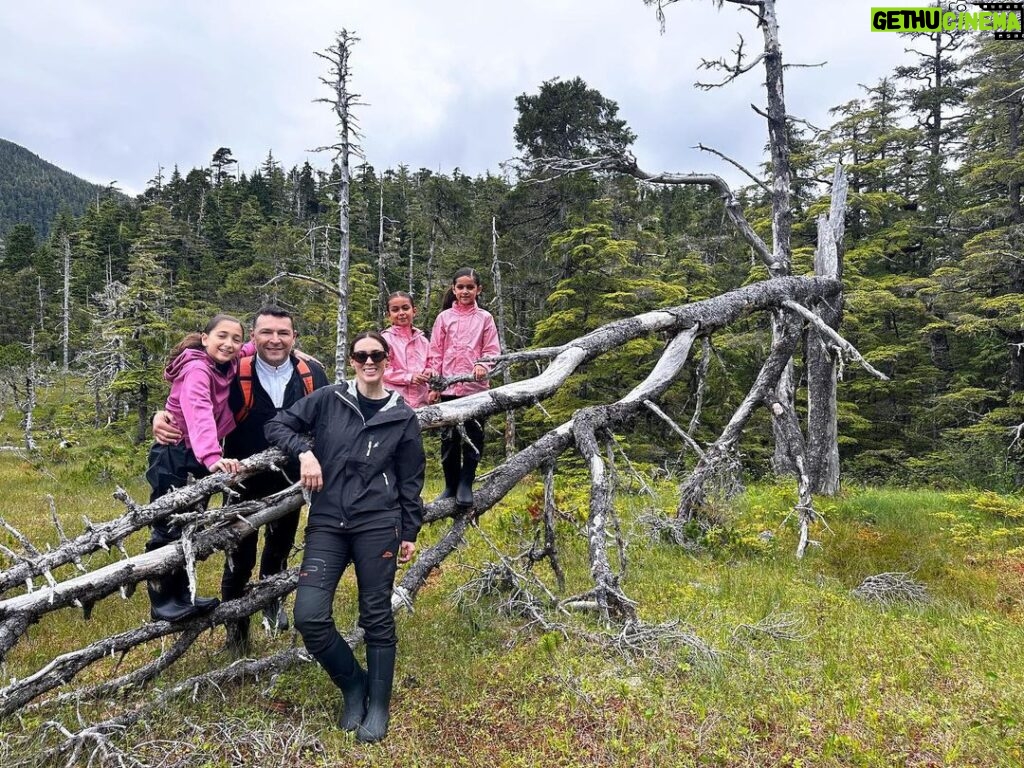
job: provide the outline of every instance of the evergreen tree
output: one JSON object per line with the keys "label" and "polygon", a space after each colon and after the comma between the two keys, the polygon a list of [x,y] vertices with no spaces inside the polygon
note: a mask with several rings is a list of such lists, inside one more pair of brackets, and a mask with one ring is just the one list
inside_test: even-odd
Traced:
{"label": "evergreen tree", "polygon": [[164,389],[162,375],[167,353],[173,343],[168,321],[172,297],[167,262],[175,255],[168,232],[172,224],[169,211],[161,206],[153,206],[143,214],[140,235],[131,250],[127,279],[123,291],[114,286],[109,286],[105,296],[109,308],[98,317],[97,328],[100,338],[123,358],[110,382],[110,388],[126,409],[136,415],[135,441],[140,444],[147,438],[152,407]]}
{"label": "evergreen tree", "polygon": [[[998,466],[1008,441],[1006,429],[1024,420],[1024,266],[1018,256],[1024,249],[1024,208],[1021,189],[1024,184],[1024,107],[1020,95],[1024,87],[1024,64],[1013,41],[983,40],[972,49],[967,65],[975,77],[967,101],[966,142],[960,171],[969,201],[959,217],[971,235],[964,243],[962,257],[935,270],[926,297],[945,315],[958,340],[957,377],[938,403],[946,438],[956,442],[958,454],[971,456],[976,470],[979,457],[986,456],[990,466]],[[991,484],[991,476],[977,480]]]}
{"label": "evergreen tree", "polygon": [[4,240],[3,259],[0,263],[0,267],[5,273],[12,274],[24,268],[34,264],[37,250],[36,233],[32,225],[28,224],[16,224],[10,229]]}

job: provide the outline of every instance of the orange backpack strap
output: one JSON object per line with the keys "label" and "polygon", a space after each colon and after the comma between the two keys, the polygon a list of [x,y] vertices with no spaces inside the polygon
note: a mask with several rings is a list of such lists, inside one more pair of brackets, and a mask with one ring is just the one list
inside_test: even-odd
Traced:
{"label": "orange backpack strap", "polygon": [[248,415],[254,400],[253,388],[254,364],[254,356],[241,357],[239,364],[238,379],[243,398],[242,404],[239,410],[234,414],[236,423],[242,422]]}
{"label": "orange backpack strap", "polygon": [[[254,377],[254,356],[248,356],[240,359],[239,366],[238,379],[243,398],[241,408],[235,414],[236,423],[242,422],[248,415],[254,401],[253,381]],[[314,391],[315,383],[312,370],[305,360],[297,359],[296,368],[302,381],[305,395],[308,395]]]}
{"label": "orange backpack strap", "polygon": [[314,379],[312,370],[306,361],[300,358],[297,361],[296,367],[303,384],[305,395],[311,394],[314,390]]}

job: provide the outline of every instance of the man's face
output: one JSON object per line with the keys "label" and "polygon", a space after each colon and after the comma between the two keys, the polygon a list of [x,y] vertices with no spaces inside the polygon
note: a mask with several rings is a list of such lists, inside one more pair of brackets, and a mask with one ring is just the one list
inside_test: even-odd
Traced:
{"label": "man's face", "polygon": [[256,353],[265,362],[276,367],[284,363],[292,352],[296,338],[291,319],[267,315],[261,315],[256,318],[252,333],[252,339],[256,347]]}

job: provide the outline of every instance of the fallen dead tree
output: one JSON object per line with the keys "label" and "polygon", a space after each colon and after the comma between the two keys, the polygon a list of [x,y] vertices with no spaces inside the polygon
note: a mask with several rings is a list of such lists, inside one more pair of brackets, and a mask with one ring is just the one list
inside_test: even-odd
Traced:
{"label": "fallen dead tree", "polygon": [[[622,591],[621,576],[608,552],[609,526],[614,522],[614,485],[602,448],[617,430],[651,407],[677,379],[687,363],[693,343],[754,312],[786,311],[788,329],[769,355],[761,374],[722,436],[707,449],[683,487],[689,514],[699,514],[698,499],[714,458],[729,454],[754,406],[781,407],[770,396],[772,381],[791,355],[804,324],[799,311],[781,310],[790,301],[801,306],[840,297],[840,284],[824,278],[781,278],[754,284],[714,298],[613,322],[561,347],[510,353],[498,362],[548,359],[547,368],[535,377],[418,411],[422,425],[429,428],[530,405],[550,395],[580,366],[640,336],[659,333],[670,339],[647,377],[616,402],[583,409],[493,469],[480,482],[474,509],[461,514],[450,500],[426,505],[426,521],[451,520],[449,531],[433,546],[422,551],[395,589],[394,608],[411,604],[431,573],[460,545],[473,522],[507,495],[526,476],[549,467],[558,456],[573,448],[584,457],[591,474],[591,502],[585,528],[594,586],[588,593],[573,596],[569,604],[593,607],[607,625],[636,626],[635,603]],[[269,498],[205,510],[196,504],[245,477],[236,478],[213,476],[147,505],[137,505],[119,490],[116,495],[129,507],[124,515],[101,525],[90,524],[81,536],[68,540],[61,529],[62,544],[44,555],[19,533],[24,552],[12,553],[17,562],[0,574],[0,584],[31,586],[32,577],[45,576],[46,584],[0,600],[0,651],[5,653],[45,614],[78,605],[88,611],[94,603],[118,592],[126,597],[137,583],[183,565],[193,575],[196,563],[219,551],[230,551],[243,536],[304,502],[298,486]],[[88,699],[138,687],[177,661],[206,629],[257,611],[294,589],[296,576],[292,571],[256,585],[241,599],[224,603],[212,613],[177,626],[157,621],[65,654],[0,690],[0,716],[13,714],[54,689],[73,682],[84,669],[110,655],[126,655],[133,647],[176,633],[179,639],[155,660],[114,680],[59,695],[51,703]],[[74,564],[81,571],[84,556],[116,547],[130,533],[155,520],[167,518],[186,526],[182,540],[150,553],[127,557],[87,573],[62,573],[56,569]],[[274,450],[248,459],[247,471],[274,465],[283,457]]]}

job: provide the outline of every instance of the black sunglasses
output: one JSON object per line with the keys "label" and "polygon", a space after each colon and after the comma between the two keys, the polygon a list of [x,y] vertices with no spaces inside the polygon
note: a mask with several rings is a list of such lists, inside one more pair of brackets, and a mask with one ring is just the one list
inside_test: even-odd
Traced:
{"label": "black sunglasses", "polygon": [[356,351],[351,354],[351,358],[356,362],[362,365],[366,363],[368,359],[372,360],[375,363],[381,363],[388,357],[388,353],[381,349],[370,352],[364,351]]}

